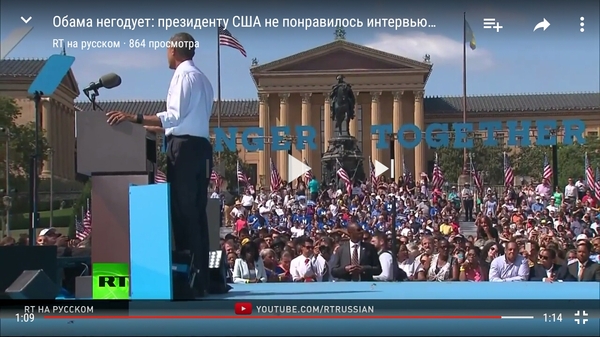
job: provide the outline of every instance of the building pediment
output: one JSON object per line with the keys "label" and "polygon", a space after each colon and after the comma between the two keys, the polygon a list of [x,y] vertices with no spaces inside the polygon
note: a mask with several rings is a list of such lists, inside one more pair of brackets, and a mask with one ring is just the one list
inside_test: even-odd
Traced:
{"label": "building pediment", "polygon": [[431,71],[431,65],[400,56],[388,53],[342,40],[338,40],[294,55],[259,66],[251,68],[251,72],[255,76],[262,74],[300,72],[313,72],[327,70],[379,70],[414,71],[428,73]]}

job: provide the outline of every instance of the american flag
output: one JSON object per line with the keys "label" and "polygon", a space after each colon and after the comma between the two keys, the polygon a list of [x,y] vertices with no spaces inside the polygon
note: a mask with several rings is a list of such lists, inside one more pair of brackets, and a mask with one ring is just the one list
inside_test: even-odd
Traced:
{"label": "american flag", "polygon": [[217,172],[213,169],[211,173],[210,180],[213,181],[214,184],[217,190],[220,188],[222,182],[222,178],[218,172]]}
{"label": "american flag", "polygon": [[372,190],[373,190],[377,189],[379,180],[375,172],[375,166],[371,158],[372,157],[369,157],[370,171],[370,179]]}
{"label": "american flag", "polygon": [[271,172],[270,179],[270,185],[271,191],[278,191],[280,188],[283,182],[281,177],[274,163],[273,158],[271,158],[270,165]]}
{"label": "american flag", "polygon": [[504,180],[505,186],[514,186],[514,173],[512,168],[510,164],[508,155],[505,151],[503,154],[504,168]]}
{"label": "american flag", "polygon": [[482,192],[483,190],[483,183],[479,174],[478,171],[476,171],[473,161],[471,159],[470,166],[470,170],[471,176],[476,187],[478,191]]}
{"label": "american flag", "polygon": [[403,176],[405,182],[409,182],[412,181],[412,175],[410,171],[408,170],[404,157],[402,158]]}
{"label": "american flag", "polygon": [[548,160],[548,158],[546,154],[544,154],[543,174],[543,179],[548,180],[552,177],[553,173],[552,168]]}
{"label": "american flag", "polygon": [[218,28],[219,44],[219,45],[224,46],[226,46],[239,50],[244,57],[247,57],[247,54],[244,48],[238,40],[234,37],[232,35],[228,30],[221,26]]}
{"label": "american flag", "polygon": [[249,181],[248,178],[243,171],[239,161],[237,163],[237,177],[238,181],[243,183],[248,184]]}
{"label": "american flag", "polygon": [[346,190],[349,196],[350,195],[352,194],[352,183],[349,176],[345,170],[343,168],[339,162],[338,163],[339,167],[341,167],[337,170],[337,174],[340,179],[344,182],[346,186]]}
{"label": "american flag", "polygon": [[590,189],[594,189],[595,185],[594,172],[589,161],[588,155],[587,151],[585,154],[584,161],[586,184]]}
{"label": "american flag", "polygon": [[600,167],[598,166],[597,165],[595,174],[596,176],[595,193],[595,197],[597,201],[600,201]]}
{"label": "american flag", "polygon": [[436,152],[435,156],[433,172],[432,177],[432,184],[434,188],[442,189],[440,188],[442,188],[445,181],[445,178],[442,170],[438,162],[438,155]]}
{"label": "american flag", "polygon": [[90,235],[92,227],[91,217],[91,213],[89,207],[82,221],[77,221],[76,224],[76,238],[80,240],[84,240],[85,239]]}
{"label": "american flag", "polygon": [[155,175],[155,183],[165,183],[167,182],[167,178],[165,174],[161,171],[157,169],[156,168]]}
{"label": "american flag", "polygon": [[[309,170],[304,173],[304,180],[305,186],[308,186],[308,184],[312,178],[312,170]],[[305,158],[304,160],[304,164],[307,166],[309,166]]]}

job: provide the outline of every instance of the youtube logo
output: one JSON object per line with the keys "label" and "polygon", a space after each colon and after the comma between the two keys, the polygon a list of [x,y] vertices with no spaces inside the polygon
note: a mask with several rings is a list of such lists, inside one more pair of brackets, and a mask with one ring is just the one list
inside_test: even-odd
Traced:
{"label": "youtube logo", "polygon": [[236,315],[248,315],[252,314],[252,304],[248,302],[237,302],[239,303],[235,303],[234,311]]}

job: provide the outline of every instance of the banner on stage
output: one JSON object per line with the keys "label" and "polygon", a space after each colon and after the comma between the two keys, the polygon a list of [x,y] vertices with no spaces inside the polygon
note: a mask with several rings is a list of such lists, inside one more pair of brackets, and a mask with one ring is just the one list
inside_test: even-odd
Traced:
{"label": "banner on stage", "polygon": [[[376,149],[389,149],[389,136],[394,135],[399,145],[405,148],[414,148],[422,142],[432,148],[450,147],[471,149],[474,145],[473,132],[483,133],[482,141],[484,146],[498,146],[497,133],[507,131],[507,146],[550,146],[558,144],[558,136],[555,130],[562,129],[562,144],[569,145],[574,143],[585,144],[585,123],[579,119],[560,120],[539,120],[534,122],[525,120],[493,121],[484,121],[477,123],[430,123],[424,131],[414,124],[403,124],[398,130],[394,130],[391,124],[370,125],[370,134],[377,136]],[[226,128],[212,128],[215,141],[214,151],[237,151],[238,135],[244,149],[251,152],[264,150],[266,134],[264,129],[260,127],[251,127],[245,128],[230,127]],[[312,125],[297,125],[295,126],[271,126],[270,131],[270,142],[271,151],[287,151],[293,146],[298,150],[308,149],[313,150],[317,149],[316,139],[317,131]],[[535,128],[535,136],[529,132]]]}

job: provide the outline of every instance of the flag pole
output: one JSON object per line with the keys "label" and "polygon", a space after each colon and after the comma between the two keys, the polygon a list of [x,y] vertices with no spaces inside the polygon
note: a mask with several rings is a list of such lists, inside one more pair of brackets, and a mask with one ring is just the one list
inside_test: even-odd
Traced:
{"label": "flag pole", "polygon": [[217,30],[217,127],[221,128],[221,112],[222,108],[221,99],[221,66],[220,43],[220,38],[219,27]]}
{"label": "flag pole", "polygon": [[[463,98],[462,100],[463,110],[462,114],[463,124],[466,123],[467,101],[467,78],[466,74],[467,62],[466,55],[467,51],[466,46],[467,41],[466,30],[467,29],[466,24],[466,11],[463,14],[463,75]],[[467,166],[467,151],[466,146],[463,150],[463,166],[466,172]]]}
{"label": "flag pole", "polygon": [[237,188],[238,193],[240,193],[240,187],[239,178],[240,180],[239,176],[240,168],[241,168],[239,163],[239,159],[237,162],[236,172]]}

